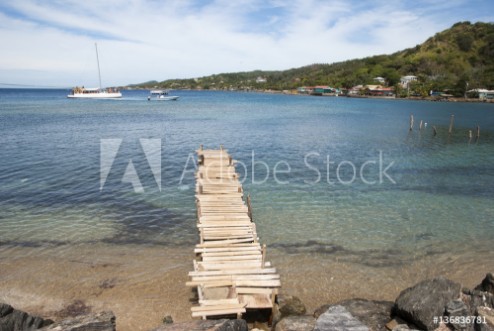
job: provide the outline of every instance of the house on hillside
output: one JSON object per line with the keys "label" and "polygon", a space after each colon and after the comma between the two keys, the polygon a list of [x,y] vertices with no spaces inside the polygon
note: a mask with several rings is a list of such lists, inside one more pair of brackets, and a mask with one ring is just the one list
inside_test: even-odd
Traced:
{"label": "house on hillside", "polygon": [[402,76],[400,79],[400,83],[404,88],[408,88],[410,83],[414,81],[417,81],[417,76],[412,75],[408,75],[406,76]]}
{"label": "house on hillside", "polygon": [[347,95],[353,96],[361,94],[361,91],[365,90],[363,85],[356,85],[349,89]]}
{"label": "house on hillside", "polygon": [[313,89],[311,94],[314,95],[322,95],[336,93],[336,89],[329,86],[315,86]]}
{"label": "house on hillside", "polygon": [[489,100],[494,99],[494,90],[480,89],[474,89],[467,91],[467,96],[471,98],[477,98],[481,100]]}
{"label": "house on hillside", "polygon": [[382,85],[384,85],[386,81],[385,78],[378,76],[380,77],[377,77],[373,78],[373,81],[377,82]]}
{"label": "house on hillside", "polygon": [[267,79],[263,77],[259,76],[258,78],[257,76],[256,83],[266,83],[267,81]]}
{"label": "house on hillside", "polygon": [[391,97],[395,96],[395,92],[393,87],[384,87],[381,85],[367,85],[365,89],[365,94],[367,95],[379,97]]}

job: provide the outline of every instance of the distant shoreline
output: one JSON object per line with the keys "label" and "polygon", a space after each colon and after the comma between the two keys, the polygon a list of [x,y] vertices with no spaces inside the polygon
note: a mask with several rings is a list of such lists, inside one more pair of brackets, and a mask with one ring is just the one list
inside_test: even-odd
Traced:
{"label": "distant shoreline", "polygon": [[[261,93],[268,94],[279,94],[296,96],[319,97],[333,97],[348,98],[375,99],[398,100],[430,101],[431,102],[455,102],[478,103],[494,103],[494,99],[482,99],[449,97],[448,98],[442,97],[408,97],[404,98],[385,96],[373,96],[357,95],[353,96],[343,95],[336,96],[333,94],[313,95],[296,93],[290,90],[253,90],[255,89],[248,90],[234,89],[236,90],[220,89],[201,89],[181,88],[179,89],[169,89],[172,90],[195,91],[227,92]],[[149,90],[153,88],[135,88],[121,87],[120,90]]]}

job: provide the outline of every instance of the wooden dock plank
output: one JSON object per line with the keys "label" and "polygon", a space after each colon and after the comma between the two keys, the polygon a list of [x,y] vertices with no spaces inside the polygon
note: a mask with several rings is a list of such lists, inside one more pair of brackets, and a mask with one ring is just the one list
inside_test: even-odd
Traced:
{"label": "wooden dock plank", "polygon": [[226,149],[220,148],[219,150],[203,149],[201,144],[201,148],[197,151],[199,166],[196,172],[196,180],[195,193],[198,219],[197,226],[201,239],[194,249],[197,258],[194,262],[194,271],[189,272],[190,280],[185,285],[197,287],[200,306],[191,308],[193,318],[234,314],[239,316],[245,312],[245,308],[272,308],[277,290],[281,285],[280,277],[270,263],[265,261],[265,246],[261,248],[255,224],[251,218],[252,214],[249,199],[243,201],[243,189],[235,168],[236,161],[229,155]]}

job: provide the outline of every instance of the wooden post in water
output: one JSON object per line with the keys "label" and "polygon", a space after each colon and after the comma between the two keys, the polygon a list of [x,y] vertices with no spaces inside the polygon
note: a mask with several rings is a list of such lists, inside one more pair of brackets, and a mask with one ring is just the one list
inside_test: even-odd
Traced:
{"label": "wooden post in water", "polygon": [[437,134],[437,130],[435,126],[431,127],[433,128],[433,136],[436,136]]}
{"label": "wooden post in water", "polygon": [[420,130],[422,130],[423,124],[423,120],[420,120],[419,129]]}
{"label": "wooden post in water", "polygon": [[469,130],[469,134],[468,132],[469,136],[469,145],[471,141],[473,136],[472,130]]}
{"label": "wooden post in water", "polygon": [[480,136],[480,128],[478,124],[477,126],[476,139],[478,140]]}
{"label": "wooden post in water", "polygon": [[453,129],[454,123],[454,115],[452,114],[450,118],[450,123],[448,133],[451,134]]}
{"label": "wooden post in water", "polygon": [[266,250],[266,244],[263,244],[262,247],[262,261],[261,268],[264,268],[265,266]]}
{"label": "wooden post in water", "polygon": [[249,193],[246,199],[247,206],[248,210],[248,215],[251,221],[253,222],[252,212],[251,199],[250,193]]}
{"label": "wooden post in water", "polygon": [[413,114],[411,114],[410,117],[410,126],[409,131],[412,131],[413,130],[414,120]]}

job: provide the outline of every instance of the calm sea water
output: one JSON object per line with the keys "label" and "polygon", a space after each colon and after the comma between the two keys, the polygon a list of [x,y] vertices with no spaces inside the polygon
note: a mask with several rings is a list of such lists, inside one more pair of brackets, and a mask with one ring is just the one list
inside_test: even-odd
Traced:
{"label": "calm sea water", "polygon": [[[322,251],[375,252],[379,255],[401,257],[447,252],[483,251],[492,249],[494,234],[494,104],[446,103],[275,95],[252,93],[193,91],[174,91],[182,98],[177,102],[147,102],[145,91],[123,91],[123,100],[67,100],[65,90],[46,90],[0,89],[0,252],[6,254],[18,247],[32,247],[41,258],[46,248],[58,247],[61,255],[66,249],[82,243],[104,243],[117,245],[176,246],[191,250],[197,239],[194,197],[194,151],[202,144],[207,148],[218,148],[222,143],[239,163],[238,170],[244,177],[244,189],[252,195],[254,215],[262,241],[287,252]],[[123,139],[104,186],[100,191],[100,148],[105,139]],[[160,139],[161,145],[161,185],[160,191],[139,139]],[[144,193],[136,193],[130,183],[121,181],[130,159],[143,186]],[[467,133],[478,125],[482,128],[480,139],[469,140]],[[451,113],[455,115],[455,128],[452,136],[447,133]],[[416,130],[409,132],[408,125],[411,112],[416,118]],[[427,121],[427,127],[418,132],[419,120]],[[437,126],[438,136],[432,134],[432,125]]]}

